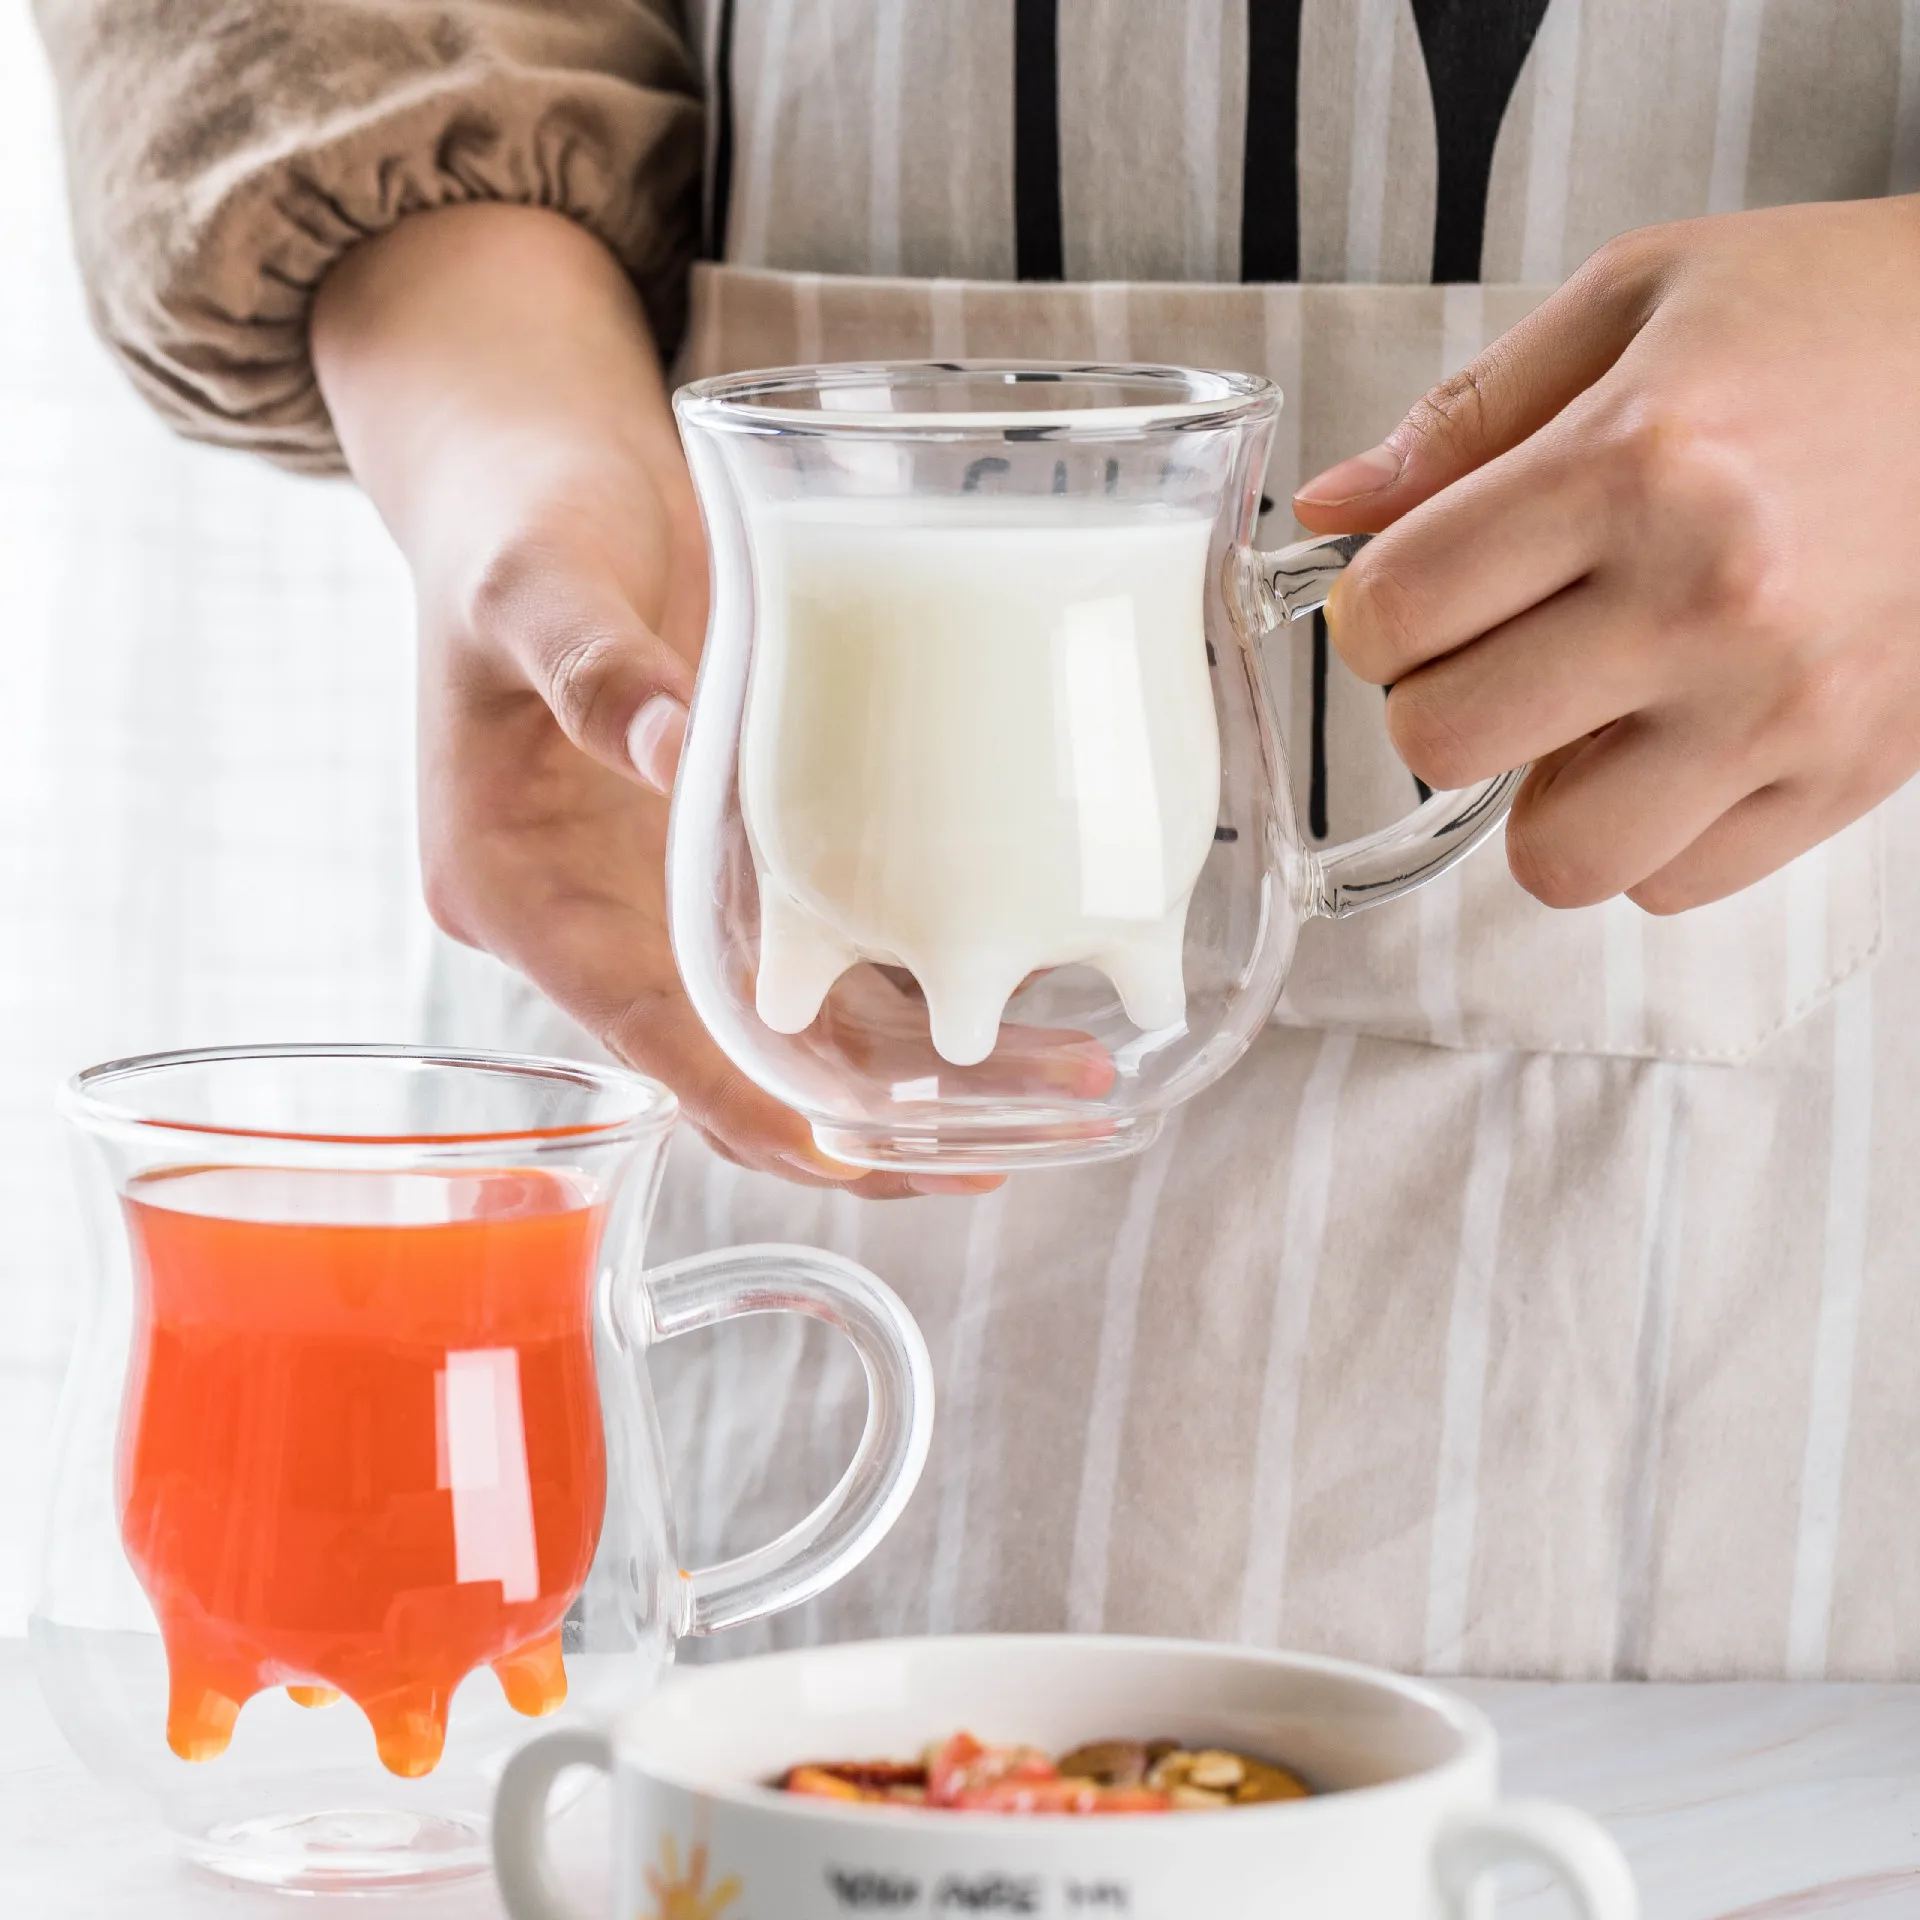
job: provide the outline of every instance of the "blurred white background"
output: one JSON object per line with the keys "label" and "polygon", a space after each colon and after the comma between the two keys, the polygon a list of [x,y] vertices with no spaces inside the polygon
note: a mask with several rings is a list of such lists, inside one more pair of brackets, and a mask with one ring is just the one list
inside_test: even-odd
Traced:
{"label": "blurred white background", "polygon": [[292,480],[245,459],[180,444],[147,415],[89,329],[66,233],[57,130],[45,65],[22,0],[0,4],[0,1634],[21,1632],[30,1598],[60,1370],[87,1282],[66,1156],[50,1099],[57,1080],[94,1060],[160,1047],[266,1039],[410,1038],[429,936],[415,881],[411,778],[411,616],[404,572],[367,504],[346,485]]}

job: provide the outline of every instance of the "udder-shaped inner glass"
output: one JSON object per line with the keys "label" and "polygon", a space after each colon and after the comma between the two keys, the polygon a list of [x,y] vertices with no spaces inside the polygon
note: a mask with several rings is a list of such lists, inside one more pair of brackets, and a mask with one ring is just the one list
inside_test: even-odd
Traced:
{"label": "udder-shaped inner glass", "polygon": [[140,1297],[118,1462],[122,1541],[158,1618],[169,1668],[168,1744],[184,1760],[209,1760],[225,1751],[244,1703],[260,1690],[283,1685],[300,1705],[325,1706],[345,1694],[366,1714],[385,1767],[407,1778],[429,1773],[441,1757],[453,1691],[476,1666],[490,1663],[514,1709],[543,1715],[566,1698],[560,1627],[596,1549],[606,1491],[587,1302],[603,1213],[568,1178],[519,1170],[373,1175],[202,1168],[134,1182],[127,1201]]}
{"label": "udder-shaped inner glass", "polygon": [[926,996],[934,1048],[956,1066],[990,1055],[1007,1001],[1030,972],[1082,963],[1106,973],[1136,1027],[1161,1030],[1184,1020],[1183,948],[1188,904],[1214,835],[1220,786],[1219,744],[1203,624],[1210,521],[1201,515],[1069,500],[1000,498],[772,507],[752,520],[758,622],[741,741],[740,796],[761,895],[756,1011],[775,1032],[805,1030],[841,972],[863,959],[907,968]]}

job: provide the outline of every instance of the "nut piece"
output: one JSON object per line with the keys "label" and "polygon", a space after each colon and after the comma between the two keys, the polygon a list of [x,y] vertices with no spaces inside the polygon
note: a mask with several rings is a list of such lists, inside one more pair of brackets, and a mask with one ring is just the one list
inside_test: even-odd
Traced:
{"label": "nut piece", "polygon": [[1202,1810],[1224,1808],[1232,1804],[1227,1794],[1184,1784],[1176,1784],[1169,1789],[1169,1797],[1174,1808],[1182,1810]]}
{"label": "nut piece", "polygon": [[1215,1790],[1238,1788],[1246,1777],[1246,1766],[1240,1757],[1230,1752],[1210,1749],[1193,1754],[1187,1773],[1188,1782],[1195,1788]]}
{"label": "nut piece", "polygon": [[1251,1758],[1243,1759],[1245,1777],[1232,1792],[1235,1805],[1245,1805],[1309,1797],[1310,1789],[1300,1777],[1289,1771]]}
{"label": "nut piece", "polygon": [[1136,1787],[1145,1780],[1150,1756],[1144,1743],[1124,1740],[1104,1740],[1087,1743],[1060,1757],[1056,1764],[1061,1777],[1086,1780],[1104,1786]]}
{"label": "nut piece", "polygon": [[1252,1757],[1222,1749],[1188,1750],[1174,1747],[1155,1758],[1147,1774],[1145,1785],[1169,1793],[1176,1806],[1204,1804],[1181,1799],[1181,1793],[1199,1792],[1233,1805],[1248,1805],[1305,1797],[1311,1791],[1297,1775]]}

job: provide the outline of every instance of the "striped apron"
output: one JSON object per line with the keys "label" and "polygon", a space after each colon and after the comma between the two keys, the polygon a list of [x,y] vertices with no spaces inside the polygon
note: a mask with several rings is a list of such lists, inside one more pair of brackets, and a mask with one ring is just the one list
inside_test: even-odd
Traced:
{"label": "striped apron", "polygon": [[[1653,921],[1624,902],[1556,915],[1519,893],[1494,847],[1410,900],[1307,931],[1279,1018],[1240,1065],[1135,1162],[1021,1178],[991,1198],[873,1206],[748,1175],[686,1138],[676,1145],[655,1251],[787,1237],[837,1248],[883,1273],[920,1317],[939,1365],[939,1425],[924,1487],[891,1539],[837,1591],[726,1646],[983,1626],[1167,1631],[1326,1650],[1440,1674],[1920,1677],[1920,1290],[1911,1283],[1920,1038],[1920,811],[1906,795],[1760,886],[1699,913]],[[713,91],[709,263],[697,272],[686,373],[804,360],[958,354],[1165,360],[1268,372],[1289,396],[1268,495],[1371,442],[1609,234],[1650,219],[1920,185],[1920,5],[1902,0],[1502,0],[1479,9],[1393,0],[720,1],[699,15]],[[773,1320],[663,1351],[655,1362],[687,1562],[757,1544],[826,1490],[852,1447],[864,1395],[858,1371],[826,1335]],[[1385,742],[1380,696],[1298,632],[1268,645],[1302,821],[1337,840],[1408,809],[1413,785]],[[436,1037],[590,1053],[589,1041],[490,962],[446,947],[436,962]]]}

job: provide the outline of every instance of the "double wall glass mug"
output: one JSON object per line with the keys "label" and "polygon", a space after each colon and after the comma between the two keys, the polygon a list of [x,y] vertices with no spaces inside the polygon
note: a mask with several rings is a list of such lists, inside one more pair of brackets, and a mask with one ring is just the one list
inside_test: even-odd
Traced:
{"label": "double wall glass mug", "polygon": [[1303,920],[1392,900],[1458,861],[1501,822],[1521,774],[1434,796],[1388,830],[1323,850],[1302,841],[1257,649],[1261,634],[1320,606],[1362,535],[1260,552],[1251,543],[1280,393],[1264,378],[1173,368],[964,363],[820,366],[704,380],[680,391],[675,407],[706,522],[713,584],[709,631],[674,797],[669,846],[670,924],[678,965],[700,1018],[741,1071],[809,1120],[824,1150],[857,1166],[968,1173],[1091,1160],[1144,1148],[1170,1111],[1228,1070],[1275,1007]]}
{"label": "double wall glass mug", "polygon": [[[891,1525],[919,1477],[933,1417],[927,1349],[901,1303],[868,1272],[832,1255],[796,1247],[743,1247],[642,1271],[642,1252],[676,1104],[667,1089],[632,1074],[569,1063],[392,1048],[277,1047],[159,1055],[82,1072],[63,1092],[64,1112],[92,1145],[81,1161],[97,1275],[62,1402],[45,1563],[30,1630],[38,1679],[64,1733],[96,1773],[155,1802],[193,1859],[230,1876],[310,1891],[400,1886],[485,1868],[494,1779],[537,1715],[593,1722],[646,1690],[685,1633],[703,1634],[808,1599],[858,1563]],[[842,1480],[815,1511],[772,1544],[711,1568],[682,1571],[643,1358],[652,1344],[748,1312],[809,1314],[847,1335],[864,1365],[870,1395],[864,1434]]]}

